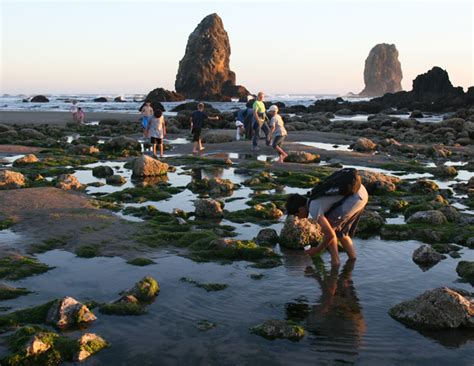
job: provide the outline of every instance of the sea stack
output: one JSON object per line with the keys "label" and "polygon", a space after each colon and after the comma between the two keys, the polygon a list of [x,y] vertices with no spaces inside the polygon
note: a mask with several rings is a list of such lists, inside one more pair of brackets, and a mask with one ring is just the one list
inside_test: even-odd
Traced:
{"label": "sea stack", "polygon": [[231,49],[229,39],[221,18],[215,13],[205,17],[190,35],[187,44],[185,54],[180,62],[175,84],[176,91],[187,98],[201,100],[227,101],[233,98],[245,98],[249,93],[245,87],[236,85],[236,77],[234,72],[229,69]]}
{"label": "sea stack", "polygon": [[371,97],[376,97],[381,96],[387,93],[394,93],[402,90],[401,81],[403,76],[402,74],[401,65],[398,59],[398,51],[395,45],[382,43],[383,44],[378,44],[372,48],[365,62],[364,76],[365,88],[358,96]]}

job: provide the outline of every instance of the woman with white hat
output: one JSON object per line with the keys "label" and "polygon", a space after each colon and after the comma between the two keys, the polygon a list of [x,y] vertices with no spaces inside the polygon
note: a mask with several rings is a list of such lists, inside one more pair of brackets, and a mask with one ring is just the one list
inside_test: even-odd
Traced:
{"label": "woman with white hat", "polygon": [[278,108],[276,105],[272,105],[268,110],[268,113],[272,116],[270,122],[271,134],[273,139],[272,146],[277,152],[279,156],[278,162],[283,163],[285,158],[289,155],[282,149],[283,142],[286,136],[287,136],[287,132],[284,126],[284,122],[282,118],[278,113]]}

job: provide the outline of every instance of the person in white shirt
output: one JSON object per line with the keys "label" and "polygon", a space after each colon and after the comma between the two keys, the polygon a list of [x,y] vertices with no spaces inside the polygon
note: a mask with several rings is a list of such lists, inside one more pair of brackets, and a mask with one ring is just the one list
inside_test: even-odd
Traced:
{"label": "person in white shirt", "polygon": [[154,113],[153,118],[149,119],[145,133],[146,136],[150,137],[150,141],[153,147],[153,155],[156,159],[157,155],[156,152],[158,144],[160,148],[160,157],[163,158],[163,140],[166,133],[166,129],[164,117],[161,110],[157,109]]}
{"label": "person in white shirt", "polygon": [[77,101],[75,100],[72,101],[72,106],[70,108],[70,113],[71,111],[73,121],[76,122],[78,121],[77,114],[78,110]]}
{"label": "person in white shirt", "polygon": [[278,162],[283,163],[288,154],[284,151],[282,147],[284,140],[287,136],[287,132],[284,126],[284,122],[282,118],[278,113],[278,108],[276,105],[272,105],[268,110],[268,113],[272,116],[270,122],[271,135],[273,139],[272,146],[277,152],[279,157]]}

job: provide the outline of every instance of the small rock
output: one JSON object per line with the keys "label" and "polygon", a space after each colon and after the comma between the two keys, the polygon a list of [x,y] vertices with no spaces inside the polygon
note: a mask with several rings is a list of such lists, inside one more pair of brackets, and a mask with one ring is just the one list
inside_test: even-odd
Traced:
{"label": "small rock", "polygon": [[421,179],[414,182],[410,188],[410,192],[417,193],[428,194],[435,193],[439,191],[439,186],[434,182],[429,180],[423,179]]}
{"label": "small rock", "polygon": [[367,138],[359,138],[356,142],[350,145],[350,149],[351,147],[354,151],[363,152],[372,152],[376,150],[377,146],[373,141]]}
{"label": "small rock", "polygon": [[106,183],[110,185],[114,185],[119,186],[124,184],[127,182],[125,177],[124,177],[120,175],[111,175],[106,178]]}
{"label": "small rock", "polygon": [[427,245],[422,245],[414,251],[412,258],[415,263],[422,265],[433,265],[446,258],[445,256],[441,254],[434,250],[431,246]]}
{"label": "small rock", "polygon": [[436,167],[435,173],[437,176],[444,177],[453,177],[457,175],[458,173],[455,167],[454,166],[450,166],[443,165]]}
{"label": "small rock", "polygon": [[456,271],[459,276],[465,280],[466,280],[472,284],[474,284],[474,261],[460,261],[456,267]]}
{"label": "small rock", "polygon": [[100,178],[104,178],[110,176],[112,176],[114,173],[113,169],[111,167],[107,166],[97,166],[92,169],[92,172],[93,176]]}
{"label": "small rock", "polygon": [[13,163],[14,166],[18,166],[36,163],[40,161],[34,154],[29,154],[21,158],[15,160]]}
{"label": "small rock", "polygon": [[273,229],[269,228],[265,228],[265,229],[260,230],[256,238],[256,240],[257,244],[262,245],[273,245],[277,243],[278,241],[278,236],[277,232]]}
{"label": "small rock", "polygon": [[99,153],[100,151],[97,147],[93,146],[89,146],[84,144],[77,144],[79,145],[74,145],[70,146],[67,150],[69,154],[78,155],[94,155]]}
{"label": "small rock", "polygon": [[320,162],[320,155],[316,154],[309,153],[304,151],[288,151],[288,156],[285,160],[285,162],[296,163],[311,163]]}
{"label": "small rock", "polygon": [[56,187],[65,190],[69,190],[73,189],[76,190],[80,190],[84,187],[74,175],[70,174],[63,174],[56,178]]}
{"label": "small rock", "polygon": [[361,178],[363,184],[366,188],[369,194],[380,193],[393,192],[397,189],[396,185],[400,182],[400,178],[396,177],[389,176],[382,173],[378,173],[364,170],[359,170],[359,174]]}
{"label": "small rock", "polygon": [[439,211],[433,210],[430,210],[426,211],[420,211],[415,213],[411,216],[408,218],[407,223],[411,224],[412,223],[419,223],[437,225],[441,225],[447,223],[447,220],[443,213]]}
{"label": "small rock", "polygon": [[149,302],[155,299],[159,292],[160,288],[157,282],[152,276],[147,276],[138,282],[131,288],[123,293],[121,298],[122,300],[126,297],[131,295],[137,299],[141,302]]}
{"label": "small rock", "polygon": [[85,333],[80,337],[78,341],[79,349],[78,353],[76,356],[76,361],[80,362],[103,349],[109,346],[108,342],[107,342],[101,337],[95,334],[91,333]]}
{"label": "small rock", "polygon": [[26,354],[26,356],[35,356],[40,354],[43,353],[51,348],[51,345],[44,342],[41,338],[41,334],[32,337],[32,339],[27,343],[25,348]]}
{"label": "small rock", "polygon": [[57,301],[49,310],[47,316],[47,322],[50,323],[59,328],[68,328],[77,326],[84,323],[89,323],[97,319],[95,315],[83,304],[71,297],[65,297],[62,299]]}
{"label": "small rock", "polygon": [[11,189],[20,188],[24,186],[25,184],[25,178],[23,174],[16,172],[8,170],[4,170],[0,171],[0,190],[3,189]]}
{"label": "small rock", "polygon": [[210,218],[219,218],[223,216],[223,211],[221,203],[217,201],[210,199],[200,199],[194,202],[195,208],[195,214],[197,217]]}
{"label": "small rock", "polygon": [[305,333],[303,328],[289,321],[283,320],[276,320],[273,319],[265,321],[265,322],[254,327],[250,328],[251,332],[259,335],[265,338],[270,339],[275,339],[279,338],[284,339],[289,339],[295,341],[297,341],[304,337]]}
{"label": "small rock", "polygon": [[419,110],[415,110],[413,111],[412,111],[409,118],[422,118],[424,117],[423,113]]}

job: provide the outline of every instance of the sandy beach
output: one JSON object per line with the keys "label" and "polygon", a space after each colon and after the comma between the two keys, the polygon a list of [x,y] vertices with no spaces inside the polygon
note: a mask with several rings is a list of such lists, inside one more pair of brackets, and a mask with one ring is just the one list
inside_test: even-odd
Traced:
{"label": "sandy beach", "polygon": [[[0,123],[17,124],[47,124],[64,125],[68,122],[72,122],[72,118],[71,113],[67,112],[23,111],[0,111]],[[135,121],[140,117],[140,113],[119,113],[97,112],[91,112],[86,114],[86,122],[99,121],[105,119],[116,119],[120,121]]]}

